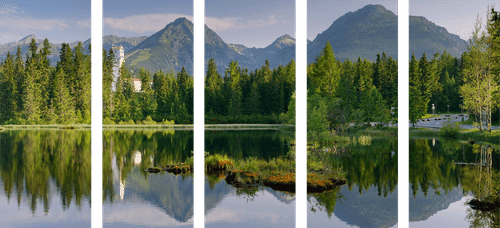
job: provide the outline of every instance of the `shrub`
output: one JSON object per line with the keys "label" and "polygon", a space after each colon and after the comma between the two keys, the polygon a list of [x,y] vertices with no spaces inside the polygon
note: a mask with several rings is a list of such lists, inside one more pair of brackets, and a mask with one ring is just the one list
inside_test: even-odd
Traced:
{"label": "shrub", "polygon": [[117,124],[122,125],[133,125],[136,123],[131,119],[130,119],[126,121],[121,121]]}
{"label": "shrub", "polygon": [[162,119],[164,120],[160,123],[163,125],[175,125],[175,121],[174,120],[170,120],[170,121],[167,119]]}
{"label": "shrub", "polygon": [[113,125],[116,123],[108,117],[105,117],[103,120],[103,124],[108,125]]}
{"label": "shrub", "polygon": [[142,124],[145,125],[155,125],[156,123],[153,119],[152,121],[152,117],[148,115],[145,120],[142,121]]}
{"label": "shrub", "polygon": [[445,121],[447,122],[443,123],[442,127],[439,131],[439,135],[447,137],[456,137],[456,136],[459,132],[459,130],[460,128],[458,123],[457,122],[453,123],[450,121]]}

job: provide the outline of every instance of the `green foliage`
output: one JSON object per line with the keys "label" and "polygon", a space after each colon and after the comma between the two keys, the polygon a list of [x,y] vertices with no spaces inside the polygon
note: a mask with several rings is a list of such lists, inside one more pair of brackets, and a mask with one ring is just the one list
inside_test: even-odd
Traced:
{"label": "green foliage", "polygon": [[454,137],[458,134],[460,129],[459,124],[458,122],[454,122],[448,121],[444,123],[443,123],[442,127],[439,131],[439,135],[446,137]]}
{"label": "green foliage", "polygon": [[[72,49],[64,42],[61,48],[60,60],[53,68],[47,58],[52,47],[46,39],[40,48],[33,39],[24,62],[19,46],[15,57],[9,53],[4,62],[0,63],[0,123],[44,124],[49,123],[63,124],[80,123],[91,123],[91,63],[89,54],[84,54],[82,43]],[[327,43],[320,54],[306,69],[308,95],[307,104],[308,137],[325,140],[334,138],[345,130],[350,122],[360,125],[370,122],[384,123],[397,121],[397,108],[394,115],[390,114],[391,107],[397,107],[398,88],[397,84],[398,62],[386,53],[377,54],[377,60],[373,63],[360,57],[355,61],[348,60],[341,62],[335,56],[331,45]],[[415,123],[430,111],[431,103],[436,105],[436,111],[443,111],[448,104],[451,112],[459,112],[461,105],[479,118],[481,112],[487,113],[488,126],[493,123],[493,116],[499,115],[500,83],[498,58],[499,22],[495,18],[496,12],[488,13],[487,35],[481,36],[476,34],[467,52],[460,58],[454,58],[447,52],[434,54],[432,59],[428,60],[425,54],[418,61],[413,55],[409,63],[409,121]],[[294,60],[271,70],[269,60],[265,61],[262,67],[253,71],[240,67],[237,61],[230,61],[223,77],[217,71],[218,62],[210,58],[205,79],[205,124],[239,124],[244,123],[295,124],[296,115],[295,78],[296,65]],[[194,124],[194,77],[182,66],[177,66],[169,72],[158,71],[154,73],[134,65],[135,76],[141,79],[141,91],[134,91],[130,71],[125,65],[121,66],[116,83],[116,91],[112,91],[114,55],[113,51],[102,50],[103,94],[103,120],[111,124],[115,122],[134,123]],[[482,75],[477,81],[474,75]]]}
{"label": "green foliage", "polygon": [[159,122],[163,125],[175,125],[175,121],[173,120],[169,120],[165,119],[161,122]]}
{"label": "green foliage", "polygon": [[116,124],[113,120],[108,117],[105,117],[103,120],[103,125],[112,125]]}
{"label": "green foliage", "polygon": [[142,121],[142,124],[145,125],[151,125],[158,124],[150,117],[152,116],[147,116],[145,120]]}

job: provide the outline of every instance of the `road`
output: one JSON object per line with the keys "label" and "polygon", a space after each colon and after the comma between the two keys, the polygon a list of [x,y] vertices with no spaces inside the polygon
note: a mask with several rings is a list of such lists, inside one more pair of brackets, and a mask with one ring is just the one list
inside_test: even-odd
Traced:
{"label": "road", "polygon": [[[458,122],[465,121],[469,119],[469,115],[467,114],[444,114],[439,117],[428,118],[420,120],[415,124],[415,127],[420,128],[441,128],[445,122],[449,121],[454,122]],[[460,125],[461,130],[462,129],[472,129],[476,128],[476,126],[470,125]],[[500,127],[496,126],[492,126],[492,129],[496,129]],[[409,127],[413,127],[411,123],[409,123]]]}

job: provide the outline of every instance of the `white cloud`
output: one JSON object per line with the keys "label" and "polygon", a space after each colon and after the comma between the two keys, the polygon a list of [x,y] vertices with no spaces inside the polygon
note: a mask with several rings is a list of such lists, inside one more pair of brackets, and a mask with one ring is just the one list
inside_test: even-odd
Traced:
{"label": "white cloud", "polygon": [[80,25],[82,27],[86,28],[90,28],[91,26],[91,22],[90,18],[87,19],[79,21],[76,22],[76,24]]}
{"label": "white cloud", "polygon": [[205,21],[206,21],[207,26],[215,31],[221,31],[229,29],[240,29],[254,27],[260,27],[264,26],[273,25],[279,22],[276,18],[276,15],[271,15],[266,18],[261,18],[253,20],[245,20],[244,18],[234,17],[226,18],[222,18],[206,17]]}
{"label": "white cloud", "polygon": [[[162,14],[158,13],[156,14],[148,14],[136,15],[120,18],[107,17],[103,18],[104,26],[112,29],[116,29],[141,34],[147,32],[155,32],[165,27],[169,23],[180,17],[184,17],[193,22],[193,17],[189,15],[177,14]],[[253,20],[246,20],[240,17],[230,17],[224,18],[206,17],[205,21],[206,25],[215,31],[221,31],[231,29],[239,29],[253,27],[258,27],[272,25],[279,23],[276,15],[271,15],[267,17]]]}
{"label": "white cloud", "polygon": [[165,27],[168,23],[173,22],[176,18],[184,17],[191,21],[193,20],[193,16],[178,14],[145,14],[141,15],[135,15],[122,18],[112,18],[108,17],[103,19],[104,26],[109,28],[133,32],[140,34],[146,32],[154,32],[159,30]]}
{"label": "white cloud", "polygon": [[3,27],[14,30],[21,30],[25,29],[36,30],[44,30],[46,31],[56,29],[63,29],[70,28],[69,22],[65,20],[61,19],[47,19],[33,18],[29,16],[24,16],[16,15],[16,10],[9,8],[2,8],[0,11],[0,15],[2,15],[0,22],[0,27]]}
{"label": "white cloud", "polygon": [[0,15],[5,16],[6,16],[16,13],[16,10],[12,8],[0,8]]}

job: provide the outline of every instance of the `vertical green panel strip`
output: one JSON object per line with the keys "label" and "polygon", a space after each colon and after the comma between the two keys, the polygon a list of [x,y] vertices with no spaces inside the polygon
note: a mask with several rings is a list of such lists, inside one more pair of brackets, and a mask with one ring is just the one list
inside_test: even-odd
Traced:
{"label": "vertical green panel strip", "polygon": [[296,40],[297,44],[296,48],[297,70],[297,88],[296,94],[297,104],[297,118],[296,125],[297,145],[296,149],[297,157],[297,166],[295,188],[297,188],[297,192],[295,209],[296,213],[297,228],[306,228],[306,0],[296,0],[296,26],[295,30],[297,35]]}
{"label": "vertical green panel strip", "polygon": [[399,61],[398,72],[398,118],[399,122],[398,137],[398,213],[398,218],[399,228],[408,228],[408,0],[398,0],[398,57]]}
{"label": "vertical green panel strip", "polygon": [[102,0],[92,0],[92,201],[92,228],[102,228],[102,70],[102,58],[101,54],[102,44]]}
{"label": "vertical green panel strip", "polygon": [[204,64],[203,59],[204,39],[203,32],[204,34],[205,14],[204,0],[194,0],[194,228],[203,228],[204,221],[203,210],[204,204],[203,197],[203,186],[204,180],[203,172],[204,168],[203,161],[203,117],[203,72]]}

